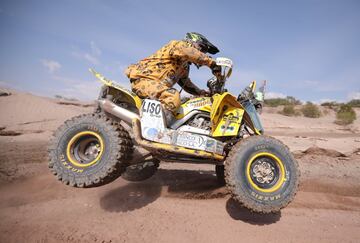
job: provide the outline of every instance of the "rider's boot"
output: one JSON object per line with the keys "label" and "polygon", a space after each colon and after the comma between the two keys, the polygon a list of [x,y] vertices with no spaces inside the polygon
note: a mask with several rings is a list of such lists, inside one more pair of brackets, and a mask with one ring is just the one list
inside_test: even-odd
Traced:
{"label": "rider's boot", "polygon": [[165,109],[164,108],[164,113],[165,117],[166,127],[168,127],[168,128],[172,125],[175,120],[175,117],[172,111]]}

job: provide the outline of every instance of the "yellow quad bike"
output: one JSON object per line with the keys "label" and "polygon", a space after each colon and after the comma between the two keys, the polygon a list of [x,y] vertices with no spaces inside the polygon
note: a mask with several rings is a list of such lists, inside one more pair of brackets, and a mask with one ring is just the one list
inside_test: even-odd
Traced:
{"label": "yellow quad bike", "polygon": [[297,162],[284,144],[276,139],[263,135],[264,131],[257,112],[261,107],[264,94],[264,86],[257,93],[255,80],[236,98],[224,88],[226,80],[230,77],[232,69],[232,60],[225,58],[217,58],[217,64],[222,67],[222,72],[210,79],[207,83],[211,96],[190,98],[183,102],[171,124],[166,124],[161,104],[158,100],[141,99],[132,92],[105,78],[93,70],[89,70],[104,84],[97,101],[97,108],[94,113],[77,116],[65,122],[54,134],[49,147],[50,169],[65,184],[77,187],[92,187],[106,184],[121,176],[128,181],[140,181],[151,177],[156,171],[160,161],[169,162],[206,163],[215,165],[218,179],[225,182],[234,199],[254,212],[269,213],[278,211],[292,201],[298,188],[300,174]]}

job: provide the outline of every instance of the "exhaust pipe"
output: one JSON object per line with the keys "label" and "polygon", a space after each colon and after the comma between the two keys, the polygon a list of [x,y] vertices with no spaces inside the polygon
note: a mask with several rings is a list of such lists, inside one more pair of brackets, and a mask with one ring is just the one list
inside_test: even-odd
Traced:
{"label": "exhaust pipe", "polygon": [[128,123],[128,124],[132,124],[133,119],[137,119],[140,120],[140,116],[137,114],[121,107],[110,101],[105,99],[99,99],[97,101],[100,106],[104,111],[113,115]]}

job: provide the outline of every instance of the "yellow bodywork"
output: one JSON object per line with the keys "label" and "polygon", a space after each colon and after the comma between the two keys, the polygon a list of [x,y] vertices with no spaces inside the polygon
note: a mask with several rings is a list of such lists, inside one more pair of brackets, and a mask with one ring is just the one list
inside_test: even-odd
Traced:
{"label": "yellow bodywork", "polygon": [[253,81],[252,82],[249,86],[251,88],[252,92],[255,92],[256,88],[256,81],[255,80]]}
{"label": "yellow bodywork", "polygon": [[124,101],[125,102],[131,103],[135,105],[138,109],[140,109],[142,104],[142,100],[137,95],[123,87],[111,80],[107,79],[99,73],[92,69],[89,69],[89,71],[95,75],[98,79],[100,81],[107,86],[114,88],[116,90],[110,90],[109,94],[112,94],[119,91],[123,94],[124,94],[122,98]]}
{"label": "yellow bodywork", "polygon": [[244,112],[244,110],[240,103],[236,99],[236,98],[226,91],[225,93],[221,94],[215,94],[213,97],[213,101],[212,108],[210,114],[212,134],[213,137],[226,136],[236,136],[240,127],[242,119]]}
{"label": "yellow bodywork", "polygon": [[226,136],[236,136],[240,127],[244,111],[243,109],[230,107],[225,110],[222,117],[217,124],[216,124],[212,126],[212,135],[213,137]]}
{"label": "yellow bodywork", "polygon": [[238,132],[243,117],[244,111],[243,107],[237,102],[236,98],[226,91],[225,93],[221,94],[215,94],[212,98],[208,97],[203,97],[191,99],[186,102],[182,104],[176,116],[176,119],[182,119],[186,115],[193,110],[197,110],[206,112],[210,113],[211,124],[212,124],[211,130],[211,134],[213,137],[230,136],[236,136]]}
{"label": "yellow bodywork", "polygon": [[193,110],[198,110],[200,111],[209,112],[210,114],[212,102],[210,97],[198,97],[200,98],[195,98],[191,99],[186,102],[182,104],[178,110],[178,112],[176,115],[176,119],[181,119],[186,115]]}

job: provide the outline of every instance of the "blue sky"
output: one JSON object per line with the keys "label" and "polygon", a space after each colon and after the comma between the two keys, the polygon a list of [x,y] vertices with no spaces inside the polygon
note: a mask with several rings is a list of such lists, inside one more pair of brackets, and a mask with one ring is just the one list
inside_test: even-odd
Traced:
{"label": "blue sky", "polygon": [[[128,81],[123,72],[127,65],[135,62],[151,54],[170,40],[183,38],[186,32],[195,31],[203,34],[220,48],[220,53],[215,56],[230,57],[234,62],[234,72],[228,83],[228,88],[236,95],[252,80],[268,80],[268,97],[291,95],[303,100],[317,101],[332,100],[346,101],[352,98],[360,98],[360,1],[341,0],[263,1],[147,1],[127,0],[123,1],[73,0],[42,1],[0,0],[0,86],[6,86],[47,96],[52,96],[56,94],[88,100],[96,98],[100,86],[87,70],[91,67],[123,85],[129,87]],[[190,77],[200,86],[205,88],[207,79],[211,77],[209,69],[203,67],[198,70],[192,66]]]}

